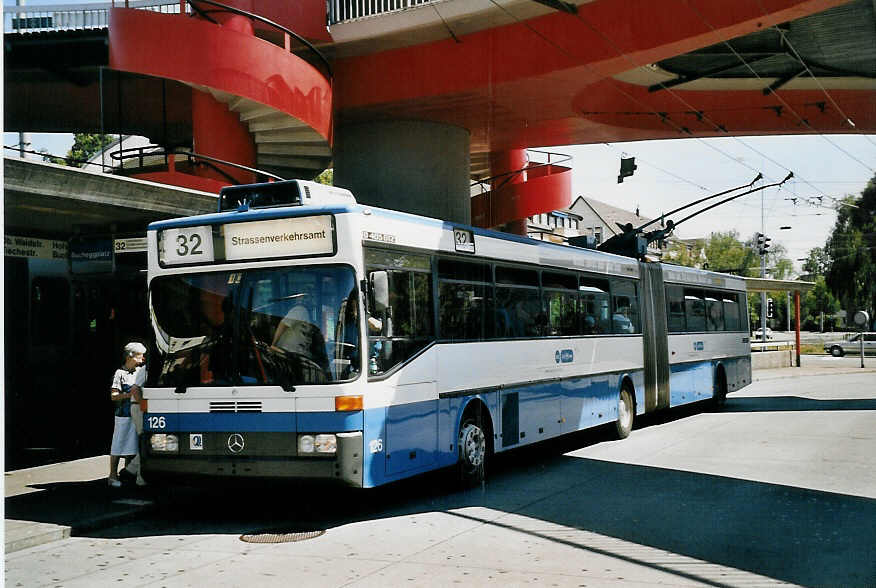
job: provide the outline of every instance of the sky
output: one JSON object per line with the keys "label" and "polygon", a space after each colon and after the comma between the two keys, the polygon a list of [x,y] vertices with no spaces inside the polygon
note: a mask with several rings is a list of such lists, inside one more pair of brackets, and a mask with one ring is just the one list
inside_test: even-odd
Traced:
{"label": "sky", "polygon": [[[735,230],[743,241],[760,231],[785,248],[798,271],[801,265],[796,259],[806,258],[812,247],[823,247],[836,220],[836,200],[850,194],[859,196],[876,172],[876,135],[797,135],[785,136],[662,140],[545,148],[549,151],[573,155],[572,198],[586,196],[632,211],[638,207],[642,215],[652,218],[709,195],[751,182],[760,171],[766,180],[754,185],[779,182],[792,170],[795,176],[780,188],[769,188],[717,207],[681,224],[675,235],[684,238],[708,237],[712,232]],[[617,182],[621,157],[635,157],[637,168],[633,176]],[[676,221],[701,208],[721,200],[717,198],[671,216]]]}
{"label": "sky", "polygon": [[[708,237],[712,232],[735,230],[743,241],[759,231],[785,247],[797,270],[812,248],[824,246],[836,219],[836,201],[849,194],[858,196],[876,172],[876,135],[799,135],[785,136],[663,140],[623,143],[548,147],[542,149],[572,156],[572,198],[587,196],[633,211],[638,207],[641,215],[652,218],[709,195],[751,182],[758,172],[763,172],[766,183],[778,182],[793,170],[794,177],[780,188],[771,188],[742,197],[689,220],[679,226],[675,235],[684,238]],[[34,134],[30,136],[35,150],[45,148],[51,153],[64,156],[72,143],[72,134]],[[617,182],[621,157],[635,157],[637,168],[633,176]],[[718,200],[717,198],[672,216],[674,221]],[[17,133],[4,133],[4,146],[16,145],[18,141]],[[542,155],[531,153],[532,161],[542,161]]]}

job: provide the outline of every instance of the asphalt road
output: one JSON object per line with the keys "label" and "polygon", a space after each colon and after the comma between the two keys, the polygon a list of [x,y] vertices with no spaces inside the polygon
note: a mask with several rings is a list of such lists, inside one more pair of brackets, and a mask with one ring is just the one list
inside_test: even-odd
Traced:
{"label": "asphalt road", "polygon": [[[135,521],[6,555],[5,586],[371,586],[424,585],[643,586],[647,585],[748,586],[791,584],[811,586],[876,586],[876,377],[873,372],[761,380],[729,398],[725,410],[716,414],[690,408],[640,420],[629,440],[611,441],[606,430],[593,431],[497,458],[484,487],[459,492],[446,472],[372,491],[280,487],[191,489],[160,494],[158,505]],[[242,534],[270,540],[302,539],[264,544],[241,541]]]}

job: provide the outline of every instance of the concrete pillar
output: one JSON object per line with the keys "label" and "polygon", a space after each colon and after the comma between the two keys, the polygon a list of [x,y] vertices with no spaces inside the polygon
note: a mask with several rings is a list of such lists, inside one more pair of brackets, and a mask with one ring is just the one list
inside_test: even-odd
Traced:
{"label": "concrete pillar", "polygon": [[334,136],[334,185],[351,190],[358,202],[437,218],[448,221],[469,224],[471,216],[470,193],[470,138],[468,130],[451,125],[421,121],[379,121],[344,126],[336,129]]}

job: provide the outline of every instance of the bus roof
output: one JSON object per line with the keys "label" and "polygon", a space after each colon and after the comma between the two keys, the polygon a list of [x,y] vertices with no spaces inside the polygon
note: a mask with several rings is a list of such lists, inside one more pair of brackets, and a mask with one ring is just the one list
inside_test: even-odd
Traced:
{"label": "bus roof", "polygon": [[[226,211],[152,222],[147,230],[153,230],[258,221],[319,215],[366,214],[376,221],[381,220],[416,224],[446,233],[460,230],[468,231],[482,242],[490,242],[502,248],[513,243],[535,248],[539,253],[527,261],[539,263],[543,265],[573,269],[587,269],[597,264],[603,273],[638,277],[638,260],[614,254],[538,240],[526,237],[418,215],[355,203],[340,203],[336,201],[323,205],[284,206]],[[745,290],[745,283],[743,278],[688,267],[663,264],[665,281],[699,286]],[[480,249],[478,257],[509,259],[506,254],[493,251]],[[451,248],[439,247],[432,250],[453,252]],[[583,266],[574,259],[590,261]],[[404,243],[408,246],[416,246],[416,243]],[[509,252],[517,248],[510,246]]]}

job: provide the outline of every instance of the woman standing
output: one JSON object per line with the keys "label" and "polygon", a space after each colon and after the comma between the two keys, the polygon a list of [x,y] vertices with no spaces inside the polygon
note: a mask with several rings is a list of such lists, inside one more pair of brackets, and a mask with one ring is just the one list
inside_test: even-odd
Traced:
{"label": "woman standing", "polygon": [[131,389],[137,382],[137,374],[144,362],[146,349],[143,344],[136,342],[130,342],[124,348],[124,365],[114,373],[111,389],[111,398],[117,404],[115,412],[115,420],[110,455],[110,470],[107,483],[112,487],[120,487],[121,483],[118,477],[118,467],[120,457],[124,457],[126,466],[136,454],[138,449],[138,441],[136,429],[131,417],[131,399],[133,394]]}

